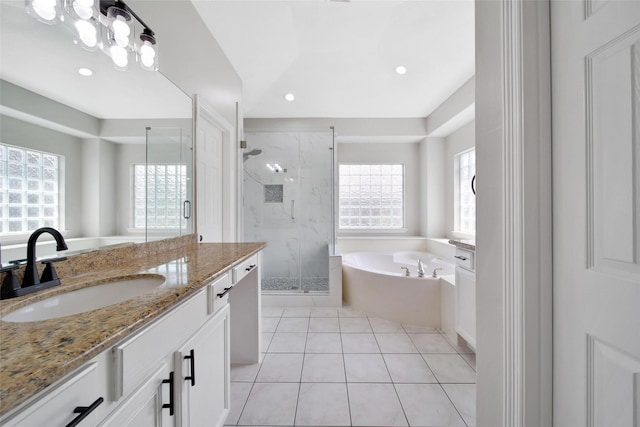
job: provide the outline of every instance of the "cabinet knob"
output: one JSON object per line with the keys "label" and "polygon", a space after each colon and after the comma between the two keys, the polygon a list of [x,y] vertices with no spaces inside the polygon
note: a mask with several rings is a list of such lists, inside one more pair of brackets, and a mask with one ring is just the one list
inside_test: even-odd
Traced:
{"label": "cabinet knob", "polygon": [[74,409],[73,413],[80,414],[74,418],[71,422],[66,425],[66,427],[72,427],[76,426],[83,420],[101,404],[105,400],[101,396],[89,406],[79,406]]}

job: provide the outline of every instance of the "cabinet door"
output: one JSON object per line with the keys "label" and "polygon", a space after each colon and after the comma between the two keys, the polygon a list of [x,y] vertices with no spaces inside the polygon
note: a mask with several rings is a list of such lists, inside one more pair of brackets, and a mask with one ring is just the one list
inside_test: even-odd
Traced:
{"label": "cabinet door", "polygon": [[474,350],[476,345],[476,299],[475,295],[476,291],[475,284],[475,273],[456,267],[456,310],[457,316],[456,327],[456,331]]}
{"label": "cabinet door", "polygon": [[100,426],[103,427],[123,427],[127,426],[136,427],[170,427],[174,426],[174,420],[175,416],[170,415],[170,407],[162,407],[173,403],[174,396],[170,395],[171,390],[170,383],[171,375],[168,363],[162,363],[152,376],[127,398],[125,402],[116,409]]}
{"label": "cabinet door", "polygon": [[181,402],[177,419],[182,422],[181,427],[216,426],[222,426],[229,412],[229,371],[230,367],[229,352],[229,305],[227,304],[202,326],[182,348],[175,353],[176,383]]}

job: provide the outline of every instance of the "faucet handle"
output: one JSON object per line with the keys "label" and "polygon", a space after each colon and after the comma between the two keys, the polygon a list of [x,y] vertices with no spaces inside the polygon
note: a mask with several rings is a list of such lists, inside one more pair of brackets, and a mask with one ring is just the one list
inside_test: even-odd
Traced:
{"label": "faucet handle", "polygon": [[58,258],[48,259],[41,262],[45,265],[41,278],[41,283],[51,282],[55,282],[59,285],[60,280],[54,267],[52,264],[59,261],[63,261],[67,259],[66,257],[60,257]]}
{"label": "faucet handle", "polygon": [[410,276],[410,271],[408,267],[404,266],[400,267],[400,268],[405,270],[405,276]]}
{"label": "faucet handle", "polygon": [[433,270],[432,276],[433,278],[437,278],[438,277],[437,275],[437,271],[439,270],[443,270],[443,268],[439,268],[439,267]]}
{"label": "faucet handle", "polygon": [[0,291],[0,299],[6,299],[18,296],[18,292],[20,288],[20,284],[14,270],[16,270],[20,265],[11,265],[9,266],[5,266],[0,269],[0,272],[4,272],[7,273],[2,283]]}

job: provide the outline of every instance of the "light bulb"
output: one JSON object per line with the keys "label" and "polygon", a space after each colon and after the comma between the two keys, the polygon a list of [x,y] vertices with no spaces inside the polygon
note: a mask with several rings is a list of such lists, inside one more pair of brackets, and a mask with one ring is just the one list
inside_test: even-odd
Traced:
{"label": "light bulb", "polygon": [[126,49],[123,47],[118,45],[114,45],[110,47],[110,52],[112,59],[114,63],[117,67],[123,68],[127,67],[128,63],[128,55]]}
{"label": "light bulb", "polygon": [[140,47],[140,52],[141,56],[147,56],[152,58],[152,59],[156,57],[156,52],[152,44],[148,41],[144,41]]}
{"label": "light bulb", "polygon": [[400,65],[396,67],[395,72],[400,75],[403,75],[407,73],[407,68],[404,66]]}
{"label": "light bulb", "polygon": [[86,20],[90,19],[93,15],[93,7],[94,5],[93,0],[73,0],[72,6],[74,11],[80,19]]}
{"label": "light bulb", "polygon": [[294,100],[295,100],[295,98],[294,94],[290,93],[286,93],[288,94],[284,94],[286,95],[284,96],[286,100],[290,102]]}
{"label": "light bulb", "polygon": [[128,37],[130,34],[130,28],[125,19],[121,15],[117,15],[112,23],[112,27],[115,37]]}
{"label": "light bulb", "polygon": [[75,27],[78,33],[78,35],[83,44],[91,48],[97,46],[97,31],[94,25],[87,21],[81,20],[75,22]]}
{"label": "light bulb", "polygon": [[31,4],[34,12],[42,19],[46,21],[51,21],[55,19],[57,15],[56,6],[56,0],[33,0]]}

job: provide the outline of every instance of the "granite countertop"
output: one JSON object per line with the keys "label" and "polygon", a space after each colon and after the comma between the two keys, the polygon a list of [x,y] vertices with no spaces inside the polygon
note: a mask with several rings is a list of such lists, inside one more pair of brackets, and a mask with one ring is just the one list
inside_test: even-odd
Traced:
{"label": "granite countertop", "polygon": [[448,243],[460,248],[468,250],[475,251],[475,241],[473,240],[464,240],[452,239],[448,241]]}
{"label": "granite countertop", "polygon": [[195,293],[216,277],[236,264],[264,248],[265,243],[198,243],[190,241],[177,247],[169,248],[150,244],[136,245],[97,255],[81,256],[56,264],[63,285],[21,297],[0,301],[0,317],[18,308],[56,294],[129,276],[144,274],[160,274],[166,277],[166,283],[150,292],[118,304],[79,314],[49,320],[20,323],[0,322],[0,415],[4,415],[28,399],[141,328]]}

